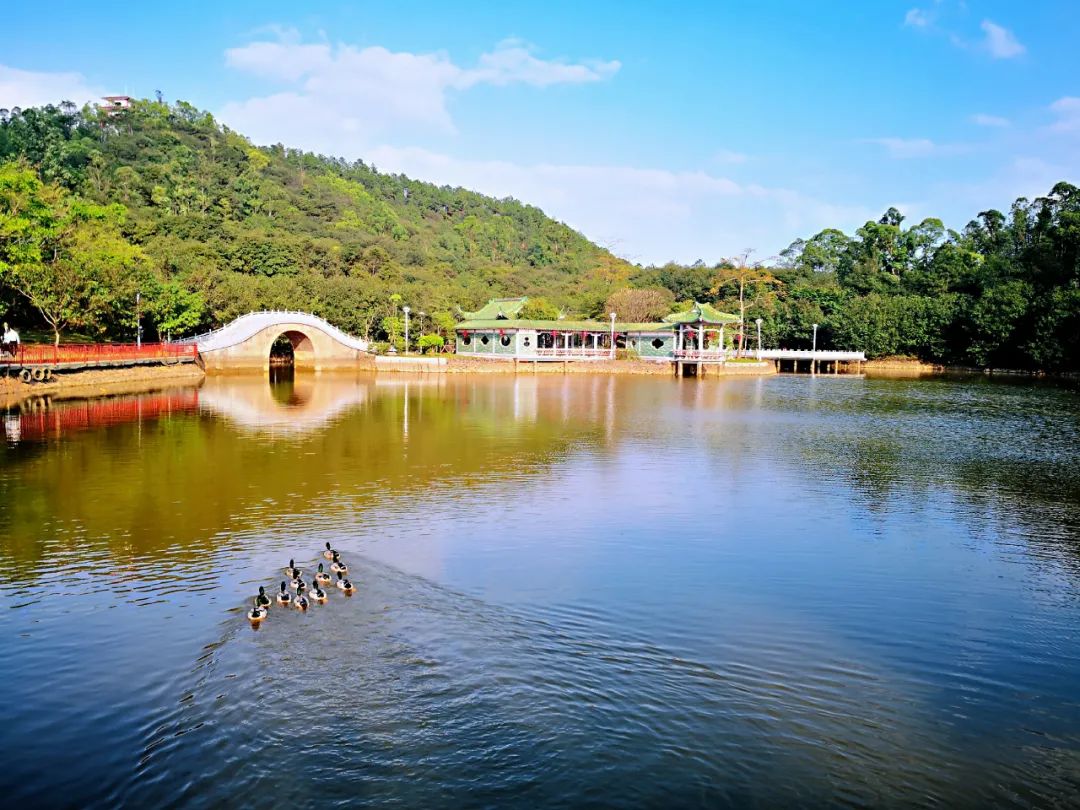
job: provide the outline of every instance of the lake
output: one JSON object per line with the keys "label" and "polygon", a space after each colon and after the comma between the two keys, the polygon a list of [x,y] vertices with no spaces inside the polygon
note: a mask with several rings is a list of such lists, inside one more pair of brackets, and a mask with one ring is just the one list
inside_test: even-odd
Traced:
{"label": "lake", "polygon": [[[687,380],[576,375],[209,378],[202,387],[107,399],[27,404],[4,415],[0,457],[1,789],[9,805],[203,807],[370,803],[391,806],[1046,806],[1076,802],[1080,791],[1080,396],[1068,388],[967,379],[894,380],[839,376]],[[327,541],[340,550],[359,589],[302,612],[274,606],[257,630],[244,617],[259,584],[275,592],[290,558],[310,573]]]}

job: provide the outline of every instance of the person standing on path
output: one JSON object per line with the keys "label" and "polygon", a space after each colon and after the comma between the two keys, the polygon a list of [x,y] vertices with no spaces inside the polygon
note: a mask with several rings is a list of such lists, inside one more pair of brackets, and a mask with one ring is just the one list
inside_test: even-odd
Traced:
{"label": "person standing on path", "polygon": [[19,345],[19,334],[5,321],[3,325],[2,346],[3,353],[9,354],[13,359],[16,357]]}

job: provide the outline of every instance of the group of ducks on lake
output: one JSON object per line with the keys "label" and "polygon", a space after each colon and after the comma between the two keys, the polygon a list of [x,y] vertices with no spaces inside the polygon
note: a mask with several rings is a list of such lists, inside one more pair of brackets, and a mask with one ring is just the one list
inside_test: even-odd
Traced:
{"label": "group of ducks on lake", "polygon": [[[276,596],[276,603],[283,607],[294,607],[300,610],[307,610],[311,602],[322,603],[327,602],[327,592],[322,586],[330,586],[332,579],[331,574],[324,571],[324,563],[319,563],[310,588],[303,578],[303,571],[295,565],[295,560],[290,559],[289,564],[283,571],[289,579],[281,582],[279,592]],[[330,561],[330,571],[337,576],[336,587],[347,595],[355,592],[355,587],[347,577],[348,566],[341,560],[339,552],[331,548],[331,544],[327,542],[322,556]],[[260,586],[252,608],[246,616],[255,625],[265,619],[274,600],[267,594],[264,586]],[[290,587],[295,594],[289,593]]]}

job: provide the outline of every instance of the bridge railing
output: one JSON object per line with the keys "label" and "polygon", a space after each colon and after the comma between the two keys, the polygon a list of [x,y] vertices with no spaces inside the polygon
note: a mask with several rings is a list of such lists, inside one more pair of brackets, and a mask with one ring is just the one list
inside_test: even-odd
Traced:
{"label": "bridge railing", "polygon": [[[261,310],[247,313],[216,329],[177,341],[177,343],[198,345],[202,347],[229,332],[235,332],[246,323],[253,321],[293,320],[300,319],[312,322],[308,324],[325,332],[338,341],[359,350],[368,351],[369,341],[352,336],[330,323],[323,317],[309,312],[289,310]],[[226,346],[213,346],[212,349],[229,348]],[[251,336],[247,335],[236,342],[242,342]],[[273,326],[272,322],[260,327]]]}

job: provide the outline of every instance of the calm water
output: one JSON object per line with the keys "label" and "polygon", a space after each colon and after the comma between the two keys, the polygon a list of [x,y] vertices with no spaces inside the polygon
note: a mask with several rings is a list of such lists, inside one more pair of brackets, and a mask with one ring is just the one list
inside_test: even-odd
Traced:
{"label": "calm water", "polygon": [[[1060,388],[967,381],[901,381],[803,376],[731,381],[570,377],[300,379],[271,386],[262,379],[211,379],[200,389],[26,408],[6,415],[0,459],[0,700],[0,791],[9,805],[252,806],[372,802],[392,806],[786,806],[801,805],[1076,806],[1080,795],[1080,395]],[[303,613],[275,608],[258,631],[243,616],[259,583],[275,589],[290,556],[309,569],[326,540],[342,550],[361,589]]]}

